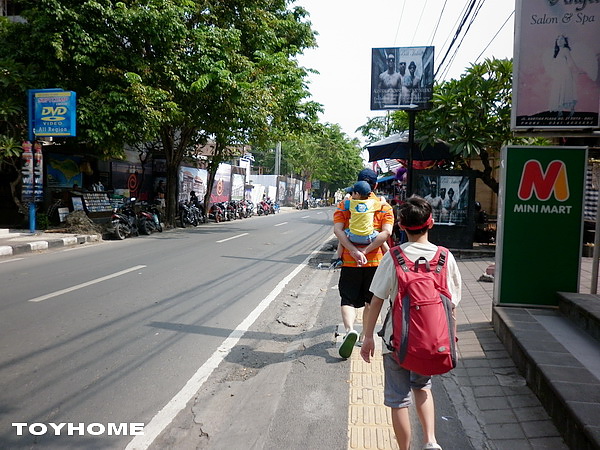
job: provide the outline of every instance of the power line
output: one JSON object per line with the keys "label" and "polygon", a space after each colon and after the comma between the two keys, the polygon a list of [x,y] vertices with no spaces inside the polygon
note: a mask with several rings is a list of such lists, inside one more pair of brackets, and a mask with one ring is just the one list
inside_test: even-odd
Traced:
{"label": "power line", "polygon": [[463,27],[472,11],[475,4],[476,0],[471,0],[464,15],[463,16],[459,25],[446,52],[435,73],[433,78],[437,78],[437,74],[443,65],[459,35]]}
{"label": "power line", "polygon": [[423,14],[426,8],[428,0],[425,0],[423,7],[416,26],[415,29],[413,36],[411,40],[411,46],[413,45],[415,37],[419,28]]}
{"label": "power line", "polygon": [[433,45],[433,41],[437,32],[442,17],[447,3],[447,0],[445,0],[442,10],[440,13],[439,17],[432,34],[429,40],[429,46]]}
{"label": "power line", "polygon": [[406,4],[406,0],[404,0],[398,23],[398,24],[395,37],[394,40],[394,46],[395,48],[396,44],[400,27],[402,21],[404,10]]}
{"label": "power line", "polygon": [[493,42],[500,32],[508,22],[510,18],[514,15],[515,10],[513,10],[502,25],[495,34],[486,46],[478,56],[475,61],[476,63],[479,59],[491,44]]}
{"label": "power line", "polygon": [[479,3],[475,7],[475,11],[474,11],[467,27],[459,43],[455,49],[443,73],[443,78],[447,74],[453,63],[454,59],[455,59],[462,44],[469,31],[471,26],[474,22],[485,0],[479,0]]}

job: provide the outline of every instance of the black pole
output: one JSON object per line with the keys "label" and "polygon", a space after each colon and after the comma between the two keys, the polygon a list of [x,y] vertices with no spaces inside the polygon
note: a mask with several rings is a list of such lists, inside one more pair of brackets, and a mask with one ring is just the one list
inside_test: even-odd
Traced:
{"label": "black pole", "polygon": [[409,118],[409,136],[408,140],[409,148],[408,160],[407,177],[407,198],[413,194],[413,159],[414,145],[415,121],[416,111],[412,110],[407,111]]}

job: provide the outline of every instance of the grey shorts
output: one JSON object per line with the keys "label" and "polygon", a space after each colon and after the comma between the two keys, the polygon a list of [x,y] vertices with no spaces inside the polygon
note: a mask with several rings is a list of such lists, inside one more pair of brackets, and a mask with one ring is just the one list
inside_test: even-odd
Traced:
{"label": "grey shorts", "polygon": [[399,366],[390,352],[383,355],[383,360],[385,380],[384,387],[384,404],[389,407],[394,408],[403,408],[412,405],[411,389],[431,389],[431,377],[418,374],[410,371]]}

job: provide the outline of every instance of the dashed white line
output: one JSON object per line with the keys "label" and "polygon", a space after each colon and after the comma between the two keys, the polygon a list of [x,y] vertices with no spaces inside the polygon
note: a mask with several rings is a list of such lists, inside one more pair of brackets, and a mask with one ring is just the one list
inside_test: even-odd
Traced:
{"label": "dashed white line", "polygon": [[139,265],[118,272],[83,283],[64,289],[28,300],[30,302],[38,302],[80,289],[88,286],[102,282],[125,274],[142,268],[146,267],[146,265]]}
{"label": "dashed white line", "polygon": [[287,224],[289,222],[284,222],[280,223],[273,225],[276,227]]}
{"label": "dashed white line", "polygon": [[221,243],[227,241],[241,237],[242,237],[249,234],[250,233],[243,233],[238,235],[224,239],[216,241],[217,243]]}
{"label": "dashed white line", "polygon": [[4,263],[13,262],[25,259],[23,258],[12,258],[14,259],[4,260],[0,261],[0,264]]}

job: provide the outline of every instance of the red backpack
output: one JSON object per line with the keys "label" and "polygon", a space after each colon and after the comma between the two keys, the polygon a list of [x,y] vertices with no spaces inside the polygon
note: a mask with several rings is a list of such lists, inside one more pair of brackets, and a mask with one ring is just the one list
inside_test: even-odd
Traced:
{"label": "red backpack", "polygon": [[428,262],[423,256],[413,263],[406,256],[400,247],[396,246],[390,250],[395,266],[398,279],[398,292],[385,321],[383,332],[391,316],[392,323],[392,334],[390,342],[386,343],[401,367],[423,375],[433,375],[445,373],[456,367],[457,358],[456,351],[455,322],[452,313],[451,295],[447,287],[447,270],[446,263],[448,252],[447,248],[439,247],[433,259]]}

